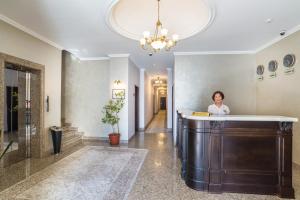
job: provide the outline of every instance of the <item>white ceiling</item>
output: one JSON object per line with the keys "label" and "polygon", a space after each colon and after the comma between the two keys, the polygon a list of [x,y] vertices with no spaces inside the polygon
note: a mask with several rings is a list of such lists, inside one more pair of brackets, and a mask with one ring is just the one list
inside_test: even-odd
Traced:
{"label": "white ceiling", "polygon": [[[173,67],[174,59],[172,52],[156,54],[151,57],[145,52],[139,48],[137,41],[129,39],[120,35],[109,28],[106,22],[108,11],[111,5],[115,0],[0,0],[0,12],[2,18],[6,17],[66,49],[77,49],[76,54],[80,57],[102,57],[111,54],[118,54],[129,53],[132,59],[139,67],[146,68],[148,71],[158,73],[158,71],[165,72],[165,68],[169,67]],[[215,7],[215,18],[212,24],[204,31],[188,39],[180,41],[174,50],[179,52],[244,51],[254,51],[260,48],[266,44],[278,38],[280,30],[295,30],[300,24],[300,0],[208,0]],[[173,11],[171,6],[186,0],[172,0],[172,5],[168,6],[168,16],[181,16],[181,14]],[[273,19],[271,23],[264,22],[269,18]],[[188,21],[188,19],[181,18],[182,21]],[[148,21],[142,18],[137,19],[138,20]],[[181,12],[190,12],[188,9]],[[147,2],[151,0],[139,0]],[[169,24],[163,24],[167,28]],[[152,14],[156,16],[155,10]],[[135,23],[130,21],[127,23]]]}
{"label": "white ceiling", "polygon": [[[169,29],[169,36],[176,34],[180,36],[180,39],[186,39],[198,33],[208,27],[214,19],[214,6],[209,4],[206,0],[177,0],[175,4],[173,0],[161,0],[160,5],[160,20],[162,23],[163,27]],[[116,3],[112,5],[107,17],[107,23],[117,32],[126,37],[139,41],[143,36],[143,31],[149,31],[154,35],[154,28],[158,18],[157,11],[158,5],[157,0],[149,0],[145,1],[137,0],[115,0]],[[174,13],[180,13],[180,15],[174,15]],[[171,8],[172,12],[169,12]]]}

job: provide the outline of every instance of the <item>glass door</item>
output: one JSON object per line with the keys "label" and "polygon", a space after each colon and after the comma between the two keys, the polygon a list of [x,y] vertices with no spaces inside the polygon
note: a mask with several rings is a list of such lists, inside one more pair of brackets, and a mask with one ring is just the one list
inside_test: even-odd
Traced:
{"label": "glass door", "polygon": [[6,63],[5,68],[5,73],[4,118],[4,149],[12,140],[12,145],[10,146],[6,155],[10,164],[20,161],[33,156],[39,157],[40,147],[39,129],[40,115],[40,83],[39,85],[40,77],[37,73],[30,71],[26,68],[14,65],[15,64]]}

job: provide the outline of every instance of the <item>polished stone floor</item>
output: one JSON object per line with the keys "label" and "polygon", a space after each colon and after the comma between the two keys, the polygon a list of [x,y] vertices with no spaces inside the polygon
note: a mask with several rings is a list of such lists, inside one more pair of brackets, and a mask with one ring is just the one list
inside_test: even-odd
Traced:
{"label": "polished stone floor", "polygon": [[159,111],[157,115],[156,114],[154,118],[148,127],[146,131],[148,133],[153,133],[168,132],[168,129],[166,127],[167,120],[166,119],[166,110],[163,110]]}
{"label": "polished stone floor", "polygon": [[126,199],[130,191],[143,162],[148,151],[144,149],[107,147],[97,146],[85,146],[67,157],[34,174],[25,180],[0,193],[0,200],[23,200],[27,199],[40,200],[56,200],[60,199],[65,200],[119,200]]}
{"label": "polished stone floor", "polygon": [[[165,118],[165,112],[160,112],[153,121],[155,125],[151,124],[149,129],[144,133],[138,133],[130,140],[128,144],[122,144],[121,146],[132,148],[143,148],[149,150],[144,162],[128,197],[129,200],[179,200],[227,200],[246,200],[250,199],[259,200],[264,200],[281,199],[275,196],[262,195],[240,194],[229,193],[219,194],[209,194],[206,192],[201,192],[193,190],[187,187],[180,176],[180,162],[176,154],[176,150],[172,141],[172,133],[166,131],[164,120],[160,119]],[[295,189],[296,199],[300,199],[300,168],[295,166],[293,167],[293,185]],[[94,141],[86,141],[84,145],[108,146],[108,142]],[[53,158],[49,158],[43,165],[44,166],[48,165],[54,162]],[[159,128],[155,130],[156,125]]]}

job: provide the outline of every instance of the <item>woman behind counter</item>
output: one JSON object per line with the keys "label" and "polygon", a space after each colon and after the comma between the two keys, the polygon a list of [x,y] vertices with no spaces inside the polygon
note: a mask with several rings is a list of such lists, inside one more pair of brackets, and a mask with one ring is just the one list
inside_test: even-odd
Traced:
{"label": "woman behind counter", "polygon": [[230,112],[229,107],[223,104],[223,101],[225,97],[223,93],[224,92],[219,91],[215,91],[212,96],[212,101],[213,99],[214,103],[215,104],[209,105],[208,110],[209,113],[215,115],[228,115]]}

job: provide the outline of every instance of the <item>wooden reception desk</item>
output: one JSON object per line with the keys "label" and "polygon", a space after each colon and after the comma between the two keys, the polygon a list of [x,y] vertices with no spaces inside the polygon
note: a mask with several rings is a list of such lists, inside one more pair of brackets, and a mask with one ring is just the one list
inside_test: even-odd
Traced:
{"label": "wooden reception desk", "polygon": [[177,136],[178,154],[182,163],[181,175],[185,181],[187,186],[196,190],[206,191],[214,193],[230,192],[277,195],[283,198],[294,198],[294,190],[292,184],[292,132],[293,122],[299,121],[295,118],[277,116],[236,116],[238,115],[200,117],[192,116],[192,111],[178,111],[177,126]]}

